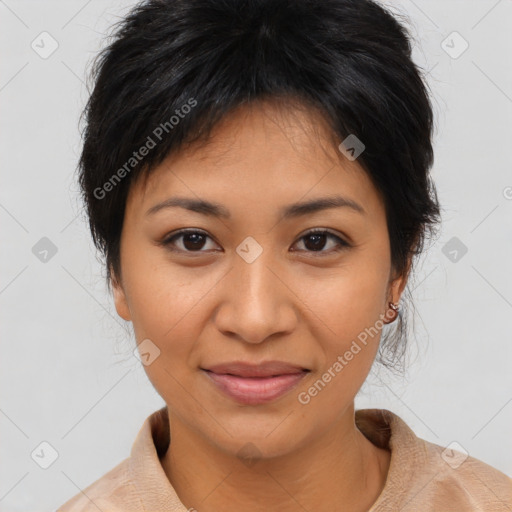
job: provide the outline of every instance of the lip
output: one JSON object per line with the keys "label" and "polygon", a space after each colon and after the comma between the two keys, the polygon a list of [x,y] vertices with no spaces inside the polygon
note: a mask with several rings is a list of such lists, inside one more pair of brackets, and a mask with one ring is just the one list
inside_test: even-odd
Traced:
{"label": "lip", "polygon": [[229,374],[241,377],[269,377],[281,375],[295,374],[304,371],[309,371],[308,369],[295,364],[293,364],[281,361],[267,361],[257,364],[241,361],[234,361],[206,367],[201,369],[210,371],[216,374]]}
{"label": "lip", "polygon": [[309,370],[296,365],[278,361],[270,361],[256,365],[244,362],[225,363],[201,369],[215,386],[231,398],[241,404],[252,405],[267,403],[277,399],[296,387]]}

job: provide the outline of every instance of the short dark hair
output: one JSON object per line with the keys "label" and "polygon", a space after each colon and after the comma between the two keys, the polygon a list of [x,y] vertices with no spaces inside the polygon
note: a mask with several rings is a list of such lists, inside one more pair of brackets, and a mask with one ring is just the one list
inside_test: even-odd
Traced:
{"label": "short dark hair", "polygon": [[[107,284],[121,274],[120,241],[127,195],[131,184],[150,173],[168,154],[195,142],[207,140],[214,125],[237,107],[261,100],[294,100],[322,114],[339,143],[352,133],[365,144],[365,150],[357,159],[384,200],[394,276],[405,275],[412,256],[421,254],[427,230],[432,234],[441,217],[436,191],[428,173],[433,161],[433,113],[427,87],[419,67],[411,59],[412,46],[406,29],[391,12],[372,0],[147,0],[138,3],[115,26],[108,45],[95,57],[89,78],[94,86],[82,115],[86,122],[79,165],[79,181],[94,243],[105,259]],[[386,347],[390,366],[403,349],[404,313],[398,318],[398,333],[381,343],[381,349]],[[378,359],[387,366],[385,350],[381,350]]]}

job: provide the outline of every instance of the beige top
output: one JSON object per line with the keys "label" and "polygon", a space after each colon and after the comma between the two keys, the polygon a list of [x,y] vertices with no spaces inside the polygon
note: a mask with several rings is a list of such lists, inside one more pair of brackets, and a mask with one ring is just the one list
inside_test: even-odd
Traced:
{"label": "beige top", "polygon": [[[384,488],[376,501],[368,512],[485,512],[512,512],[512,479],[503,473],[479,460],[429,442],[417,437],[407,424],[397,415],[386,409],[363,409],[355,411],[356,425],[371,442],[380,447],[388,448],[391,452],[390,466]],[[163,470],[159,458],[164,455],[169,444],[169,425],[166,406],[148,416],[132,445],[131,455],[60,507],[56,512],[162,512],[188,512],[181,502]]]}

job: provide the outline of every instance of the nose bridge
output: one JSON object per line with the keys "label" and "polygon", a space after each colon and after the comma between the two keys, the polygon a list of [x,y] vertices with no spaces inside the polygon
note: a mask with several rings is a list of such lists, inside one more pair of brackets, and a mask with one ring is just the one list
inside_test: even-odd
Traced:
{"label": "nose bridge", "polygon": [[228,273],[223,304],[217,314],[217,326],[220,330],[237,334],[244,341],[252,343],[260,343],[274,333],[287,331],[292,328],[295,316],[285,287],[276,276],[277,260],[268,248],[264,249],[257,241],[249,237],[237,247],[232,270]]}
{"label": "nose bridge", "polygon": [[242,246],[237,249],[239,257],[235,264],[235,272],[240,282],[239,297],[254,303],[253,305],[261,309],[266,306],[270,308],[271,304],[275,298],[273,296],[277,291],[275,286],[271,286],[275,280],[275,274],[269,269],[276,266],[275,259],[270,249],[267,248],[259,253],[255,254],[256,249],[252,248],[249,242],[249,251],[245,254],[250,257],[248,259],[239,253],[243,251]]}

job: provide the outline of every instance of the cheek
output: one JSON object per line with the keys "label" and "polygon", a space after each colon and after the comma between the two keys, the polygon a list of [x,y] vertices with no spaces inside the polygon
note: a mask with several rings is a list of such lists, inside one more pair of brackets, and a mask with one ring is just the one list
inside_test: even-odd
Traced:
{"label": "cheek", "polygon": [[130,309],[135,332],[138,333],[137,340],[141,337],[154,338],[167,343],[178,337],[181,333],[193,331],[200,326],[199,313],[201,301],[215,285],[219,277],[198,267],[180,267],[167,261],[161,256],[154,258],[132,255],[126,266],[125,278],[128,284]]}
{"label": "cheek", "polygon": [[[317,326],[314,336],[321,347],[323,354],[322,366],[319,377],[322,382],[317,383],[318,393],[318,405],[329,407],[351,398],[355,395],[366,378],[375,358],[379,345],[382,329],[382,307],[386,291],[386,271],[377,265],[364,264],[356,269],[348,267],[324,280],[310,283],[306,304],[316,320],[310,320]],[[317,392],[312,390],[313,395]]]}
{"label": "cheek", "polygon": [[130,264],[126,263],[125,278],[129,292],[129,301],[133,327],[137,343],[149,338],[160,351],[158,357],[152,362],[144,367],[150,381],[162,397],[180,397],[184,396],[183,385],[187,380],[190,369],[196,363],[198,358],[196,353],[197,341],[208,319],[205,310],[208,294],[219,280],[219,276],[203,272],[198,268],[179,268],[168,263],[152,265],[142,258],[138,261],[133,255]]}
{"label": "cheek", "polygon": [[375,265],[360,264],[340,269],[323,279],[310,282],[305,302],[318,319],[317,324],[323,328],[323,338],[329,337],[330,352],[344,350],[346,345],[366,332],[371,343],[373,336],[378,343],[378,336],[375,336],[375,328],[382,324],[379,321],[387,290],[387,271]]}

